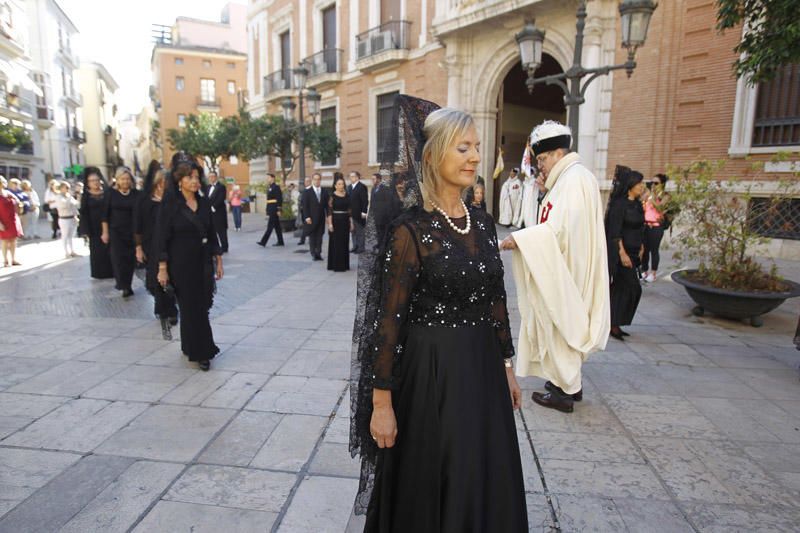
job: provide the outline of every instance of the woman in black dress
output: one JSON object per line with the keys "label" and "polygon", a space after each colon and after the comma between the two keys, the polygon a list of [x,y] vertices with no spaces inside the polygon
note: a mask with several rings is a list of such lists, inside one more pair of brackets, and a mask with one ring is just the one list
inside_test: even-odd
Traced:
{"label": "woman in black dress", "polygon": [[353,228],[353,224],[350,215],[350,199],[346,191],[345,181],[342,173],[336,173],[333,184],[334,190],[329,199],[327,225],[329,234],[328,259],[327,269],[336,272],[349,271],[349,235]]}
{"label": "woman in black dress", "polygon": [[119,167],[115,173],[115,188],[111,188],[106,197],[106,207],[102,221],[102,230],[101,241],[110,245],[110,255],[117,289],[122,291],[122,296],[126,298],[133,295],[132,282],[136,262],[134,240],[133,212],[139,196],[138,192],[133,186],[134,181],[130,170],[126,167]]}
{"label": "woman in black dress", "polygon": [[622,341],[628,334],[619,327],[631,324],[642,294],[638,271],[644,250],[643,242],[644,232],[644,211],[640,198],[644,189],[642,174],[627,167],[618,165],[615,170],[615,177],[606,215],[605,224],[609,258],[611,325],[610,336]]}
{"label": "woman in black dress", "polygon": [[[406,201],[421,199],[423,205],[405,211],[390,225],[386,244],[376,263],[379,276],[371,287],[359,286],[359,303],[377,300],[377,307],[356,321],[357,357],[353,377],[358,379],[351,430],[351,451],[362,454],[362,477],[355,512],[367,512],[365,532],[528,532],[527,513],[514,410],[521,406],[521,394],[511,365],[514,352],[506,304],[502,264],[493,219],[483,211],[467,207],[461,199],[465,188],[474,183],[480,158],[478,135],[470,115],[450,108],[431,112],[424,122],[424,148],[400,159],[410,165],[419,156],[421,170],[409,169],[407,187]],[[415,122],[408,117],[395,123],[411,129],[402,138],[418,135],[411,125]],[[409,100],[425,110],[421,101],[400,96],[398,114]]]}
{"label": "woman in black dress", "polygon": [[215,291],[215,279],[222,279],[223,267],[221,251],[212,220],[210,203],[206,197],[200,195],[201,185],[200,175],[187,164],[179,164],[172,174],[173,186],[177,189],[165,195],[157,221],[158,271],[157,278],[160,285],[165,288],[171,283],[174,288],[180,312],[180,331],[182,352],[192,361],[198,362],[201,369],[207,371],[210,367],[210,362],[220,349],[215,345],[209,319],[209,311],[213,304],[213,295]]}
{"label": "woman in black dress", "polygon": [[84,176],[85,186],[81,199],[78,235],[88,238],[90,253],[90,274],[93,279],[108,279],[113,277],[113,272],[108,245],[101,240],[102,232],[102,223],[106,206],[108,192],[106,184],[101,172],[98,167],[86,167]]}
{"label": "woman in black dress", "polygon": [[136,244],[136,258],[138,263],[145,265],[145,286],[147,290],[154,298],[154,314],[161,320],[162,332],[165,340],[171,340],[171,334],[169,326],[177,324],[177,310],[174,293],[170,290],[166,290],[160,286],[157,279],[158,267],[158,254],[155,237],[156,223],[165,189],[166,180],[164,171],[158,168],[151,177],[149,172],[145,179],[143,192],[134,212],[134,236]]}

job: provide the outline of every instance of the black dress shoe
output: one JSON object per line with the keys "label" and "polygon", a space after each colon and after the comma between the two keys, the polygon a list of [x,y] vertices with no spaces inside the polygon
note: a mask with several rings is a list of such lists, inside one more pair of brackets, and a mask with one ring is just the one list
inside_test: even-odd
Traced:
{"label": "black dress shoe", "polygon": [[532,400],[539,405],[549,408],[555,409],[566,413],[570,413],[574,411],[573,403],[573,399],[568,395],[563,394],[556,391],[544,393],[536,392],[532,392]]}
{"label": "black dress shoe", "polygon": [[[563,393],[563,390],[556,386],[550,381],[546,381],[544,386],[546,390],[551,392],[555,391]],[[582,401],[582,390],[579,390],[578,392],[571,395],[574,401]]]}
{"label": "black dress shoe", "polygon": [[612,329],[609,334],[614,338],[621,341],[624,341],[624,337],[620,330],[616,330]]}
{"label": "black dress shoe", "polygon": [[276,243],[272,245],[273,247],[284,246],[284,243],[280,242],[281,243]]}
{"label": "black dress shoe", "polygon": [[130,289],[127,289],[123,290],[122,295],[123,298],[127,298],[133,295],[134,294],[133,290],[129,288]]}
{"label": "black dress shoe", "polygon": [[259,241],[257,241],[257,244],[262,247],[265,247],[266,243],[263,243]]}
{"label": "black dress shoe", "polygon": [[173,326],[177,325],[178,323],[178,317],[176,316],[172,317],[169,317],[168,320],[170,325]]}
{"label": "black dress shoe", "polygon": [[630,335],[630,334],[620,329],[619,330],[620,334],[624,337],[629,337]]}
{"label": "black dress shoe", "polygon": [[199,368],[203,371],[209,371],[210,369],[210,362],[209,360],[199,361]]}

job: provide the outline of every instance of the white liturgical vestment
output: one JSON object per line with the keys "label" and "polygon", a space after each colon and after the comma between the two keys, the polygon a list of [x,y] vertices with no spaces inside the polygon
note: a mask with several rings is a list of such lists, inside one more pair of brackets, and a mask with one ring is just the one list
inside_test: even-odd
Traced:
{"label": "white liturgical vestment", "polygon": [[581,367],[588,354],[605,348],[610,330],[609,282],[602,203],[597,178],[581,164],[578,154],[570,153],[555,164],[546,182],[547,193],[542,201],[538,224],[513,233],[517,248],[513,254],[513,269],[521,317],[516,373],[520,376],[532,375],[546,378],[571,395],[581,390]]}
{"label": "white liturgical vestment", "polygon": [[507,179],[501,188],[498,223],[507,226],[513,223],[516,218],[521,206],[522,190],[522,181],[517,177]]}

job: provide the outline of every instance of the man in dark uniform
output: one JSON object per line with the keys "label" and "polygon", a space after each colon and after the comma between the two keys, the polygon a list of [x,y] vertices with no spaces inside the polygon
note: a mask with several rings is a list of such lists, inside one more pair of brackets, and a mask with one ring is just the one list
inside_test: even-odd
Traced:
{"label": "man in dark uniform", "polygon": [[307,191],[311,189],[312,179],[307,175],[304,179],[304,188],[300,192],[300,196],[298,204],[299,217],[297,222],[299,227],[301,228],[301,238],[297,245],[305,245],[306,235],[302,228],[306,217],[304,216],[303,209],[304,197]]}
{"label": "man in dark uniform", "polygon": [[272,246],[284,246],[282,231],[280,223],[280,219],[281,209],[283,201],[281,188],[275,182],[275,175],[271,173],[267,173],[267,203],[266,212],[268,219],[268,223],[267,228],[261,239],[257,244],[264,247],[269,239],[273,230],[277,233],[277,242]]}
{"label": "man in dark uniform", "polygon": [[208,173],[209,184],[205,192],[210,202],[214,226],[222,252],[227,254],[228,250],[228,238],[227,234],[228,224],[226,206],[227,191],[225,185],[218,180],[218,175],[214,170]]}
{"label": "man in dark uniform", "polygon": [[306,190],[302,199],[302,209],[305,217],[304,222],[304,234],[309,237],[309,242],[310,250],[313,260],[318,261],[322,260],[321,251],[328,207],[328,193],[321,186],[321,174],[315,172],[312,177],[312,187]]}
{"label": "man in dark uniform", "polygon": [[367,217],[369,195],[366,186],[361,181],[361,174],[357,171],[351,171],[349,175],[351,184],[348,187],[348,192],[350,196],[351,216],[353,223],[353,246],[352,253],[361,254],[365,249],[365,228]]}

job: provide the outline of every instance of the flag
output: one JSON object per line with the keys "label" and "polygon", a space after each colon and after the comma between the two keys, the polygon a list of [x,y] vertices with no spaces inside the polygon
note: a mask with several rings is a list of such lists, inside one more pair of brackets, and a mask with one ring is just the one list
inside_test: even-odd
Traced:
{"label": "flag", "polygon": [[504,167],[503,155],[503,151],[502,147],[498,147],[498,155],[496,164],[493,175],[493,179],[497,179],[503,171]]}
{"label": "flag", "polygon": [[522,159],[520,166],[520,171],[523,175],[528,177],[532,175],[531,172],[531,164],[530,145],[526,144]]}

